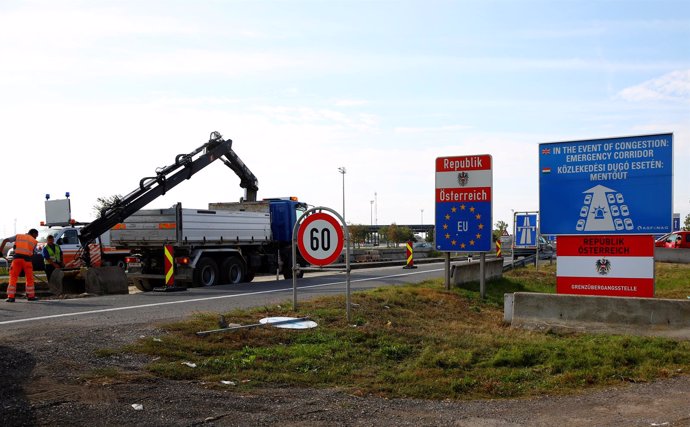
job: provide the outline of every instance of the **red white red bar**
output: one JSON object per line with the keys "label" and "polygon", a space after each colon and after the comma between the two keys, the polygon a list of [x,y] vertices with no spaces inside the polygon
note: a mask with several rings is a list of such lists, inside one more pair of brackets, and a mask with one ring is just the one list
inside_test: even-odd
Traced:
{"label": "red white red bar", "polygon": [[637,297],[654,297],[654,243],[653,236],[637,235],[630,236],[600,235],[588,235],[586,236],[559,236],[557,244],[557,293],[562,294]]}
{"label": "red white red bar", "polygon": [[466,181],[465,185],[460,184],[459,179],[459,172],[436,172],[436,188],[459,188],[492,187],[492,170],[480,170],[478,171],[470,171],[466,172],[467,176],[465,177]]}

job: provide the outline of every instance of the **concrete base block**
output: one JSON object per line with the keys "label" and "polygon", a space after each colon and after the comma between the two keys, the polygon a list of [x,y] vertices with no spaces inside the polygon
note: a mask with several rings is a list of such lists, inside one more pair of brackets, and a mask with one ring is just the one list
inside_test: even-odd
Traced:
{"label": "concrete base block", "polygon": [[85,292],[98,295],[111,294],[128,294],[128,282],[126,274],[122,268],[115,266],[110,266],[106,267],[101,267],[91,268],[86,271],[85,278]]}
{"label": "concrete base block", "polygon": [[504,300],[504,318],[513,327],[542,330],[643,335],[690,339],[690,301],[649,298],[635,298],[525,293],[519,292]]}
{"label": "concrete base block", "polygon": [[[473,260],[468,262],[455,263],[451,265],[451,283],[457,285],[472,282],[478,282],[480,279],[480,260]],[[486,259],[485,280],[487,281],[502,277],[503,269],[503,260],[501,257],[496,259]]]}
{"label": "concrete base block", "polygon": [[678,263],[683,263],[687,264],[690,263],[690,249],[684,248],[670,248],[654,247],[654,257],[655,261],[663,262]]}

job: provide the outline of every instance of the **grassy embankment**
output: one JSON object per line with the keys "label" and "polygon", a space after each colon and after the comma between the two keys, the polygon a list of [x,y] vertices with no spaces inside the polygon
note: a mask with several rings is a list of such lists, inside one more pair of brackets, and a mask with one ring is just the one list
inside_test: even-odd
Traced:
{"label": "grassy embankment", "polygon": [[[328,297],[303,303],[299,313],[292,312],[288,305],[230,312],[226,319],[239,324],[251,324],[266,316],[311,316],[319,325],[316,329],[297,331],[261,328],[197,337],[193,332],[216,328],[217,314],[206,314],[166,327],[168,333],[159,340],[143,339],[126,350],[151,355],[154,361],[147,367],[152,374],[180,380],[199,380],[222,386],[220,381],[232,381],[240,388],[268,386],[339,387],[353,393],[400,397],[465,399],[527,396],[570,392],[580,388],[651,380],[690,372],[690,342],[656,338],[576,334],[570,335],[545,334],[511,329],[502,324],[502,293],[518,291],[553,292],[555,287],[555,266],[537,271],[532,268],[518,270],[489,285],[487,299],[480,301],[477,284],[446,292],[438,280],[413,286],[384,288],[353,294],[353,325],[344,322],[344,297]],[[690,294],[690,266],[659,264],[657,268],[657,296],[685,298]],[[191,368],[181,362],[194,362],[198,367]],[[104,357],[116,350],[103,350]]]}

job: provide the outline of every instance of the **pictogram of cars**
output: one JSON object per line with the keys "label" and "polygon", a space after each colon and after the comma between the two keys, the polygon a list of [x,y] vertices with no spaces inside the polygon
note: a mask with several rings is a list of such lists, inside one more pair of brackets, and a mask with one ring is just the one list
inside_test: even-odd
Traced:
{"label": "pictogram of cars", "polygon": [[579,231],[583,231],[585,226],[585,220],[583,219],[579,219],[577,222],[576,226],[576,230]]}
{"label": "pictogram of cars", "polygon": [[634,229],[632,219],[628,218],[625,218],[624,221],[625,229],[629,231]]}
{"label": "pictogram of cars", "polygon": [[629,216],[630,213],[627,205],[621,205],[620,208],[621,212],[623,216]]}

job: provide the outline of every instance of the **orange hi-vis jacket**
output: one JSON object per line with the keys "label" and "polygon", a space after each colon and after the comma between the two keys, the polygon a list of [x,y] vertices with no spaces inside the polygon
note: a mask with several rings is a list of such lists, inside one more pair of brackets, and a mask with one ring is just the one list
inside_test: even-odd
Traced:
{"label": "orange hi-vis jacket", "polygon": [[15,256],[19,255],[30,259],[33,255],[38,242],[31,235],[27,234],[19,234],[16,236],[15,247]]}

